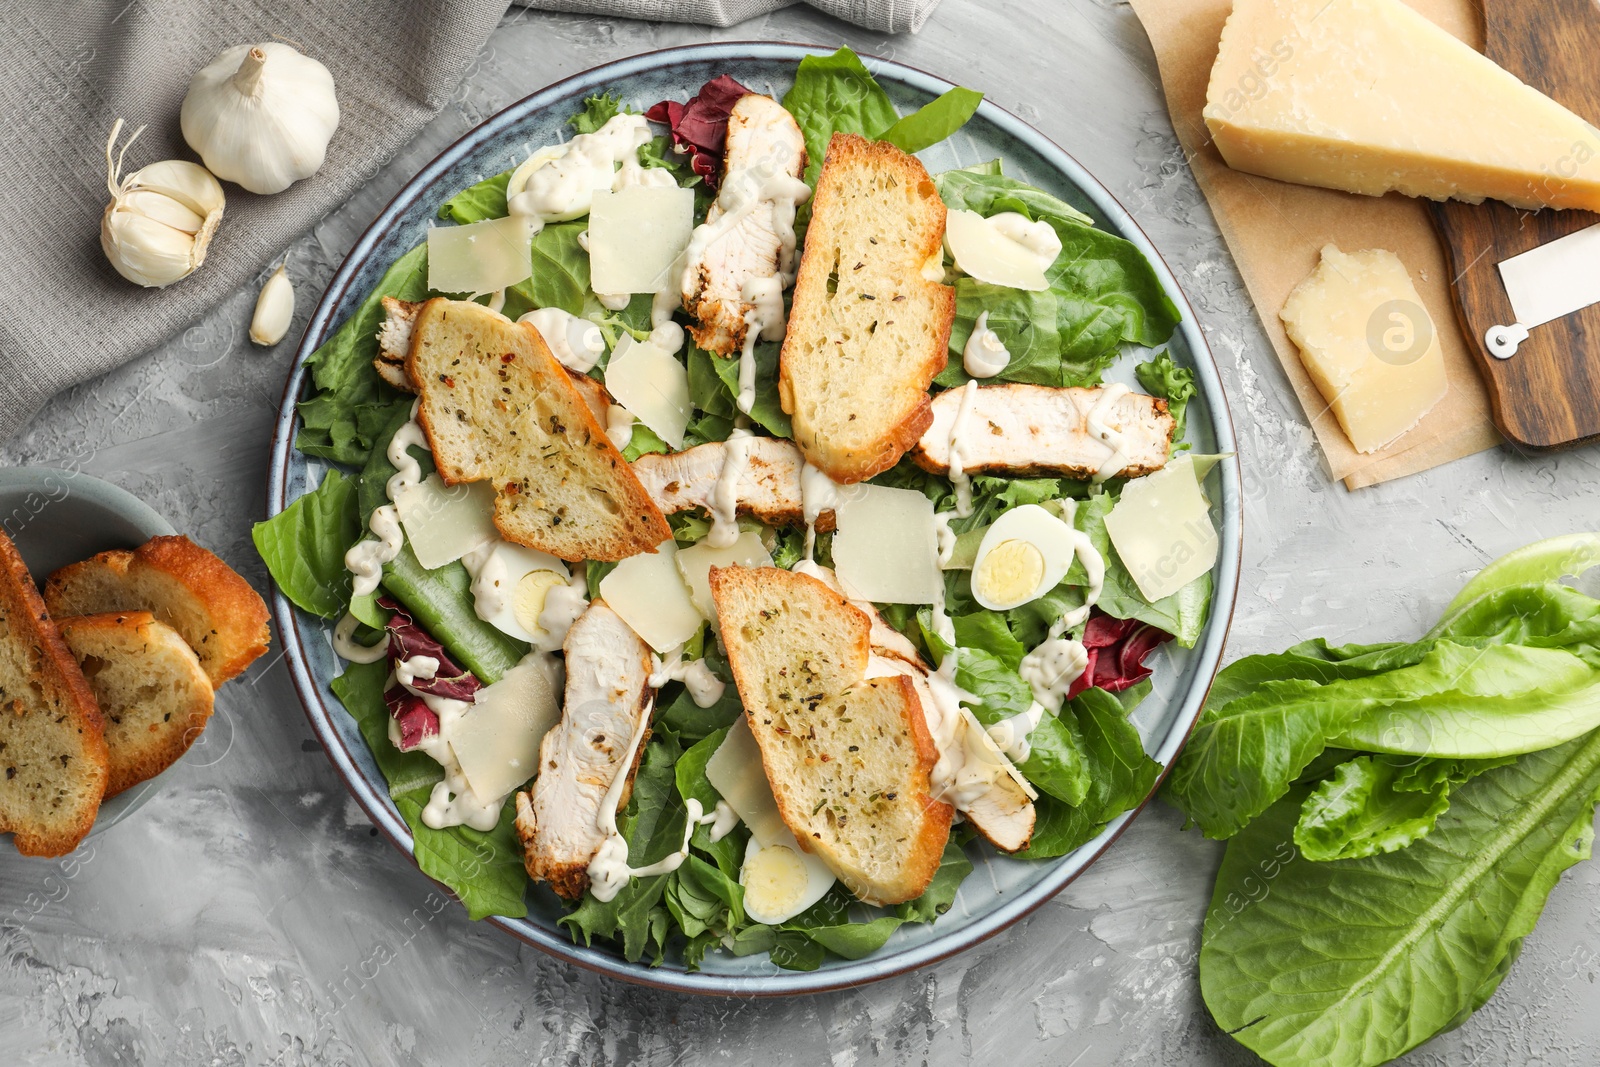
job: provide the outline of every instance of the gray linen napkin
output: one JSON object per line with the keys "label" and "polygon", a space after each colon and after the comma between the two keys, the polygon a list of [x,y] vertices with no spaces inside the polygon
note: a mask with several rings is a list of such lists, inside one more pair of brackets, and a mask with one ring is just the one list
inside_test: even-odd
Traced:
{"label": "gray linen napkin", "polygon": [[[0,11],[0,331],[0,441],[17,434],[48,397],[147,352],[249,281],[300,234],[357,190],[439,111],[505,11],[508,0],[343,0],[339,2],[225,0],[3,0]],[[229,45],[272,40],[288,41],[326,65],[334,75],[342,115],[322,170],[274,197],[257,196],[227,182],[224,219],[201,270],[163,290],[143,290],[115,274],[100,250],[99,223],[108,199],[103,150],[113,119],[149,126],[128,155],[125,173],[159,159],[196,157],[182,141],[177,116],[190,76]],[[523,0],[526,6],[621,16],[727,24],[790,5],[781,0]],[[815,7],[875,30],[917,30],[938,0],[812,0]]]}

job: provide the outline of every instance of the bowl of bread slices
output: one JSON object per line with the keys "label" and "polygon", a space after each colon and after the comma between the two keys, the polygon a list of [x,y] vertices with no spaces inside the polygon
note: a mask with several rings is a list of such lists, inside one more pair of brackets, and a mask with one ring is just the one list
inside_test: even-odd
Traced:
{"label": "bowl of bread slices", "polygon": [[213,554],[179,534],[155,512],[125,491],[80,472],[45,468],[0,468],[0,716],[0,825],[23,856],[60,857],[132,813],[158,789],[160,775],[198,742],[213,713],[216,688],[237,675],[266,650],[270,638],[266,606],[246,581]]}

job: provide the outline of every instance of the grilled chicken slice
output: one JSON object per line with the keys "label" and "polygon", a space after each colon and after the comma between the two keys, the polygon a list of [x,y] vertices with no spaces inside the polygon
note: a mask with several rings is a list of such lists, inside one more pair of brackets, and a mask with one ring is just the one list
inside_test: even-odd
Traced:
{"label": "grilled chicken slice", "polygon": [[[724,159],[722,191],[708,213],[707,220],[696,232],[696,238],[712,237],[699,256],[690,260],[683,276],[683,306],[696,322],[688,328],[699,346],[720,356],[732,356],[742,348],[748,328],[744,317],[756,306],[744,299],[746,281],[784,275],[784,285],[792,278],[794,256],[794,201],[761,199],[752,210],[743,211],[730,229],[722,219],[725,204],[741,195],[755,195],[751,187],[780,172],[798,179],[806,167],[804,137],[793,117],[771,97],[749,93],[736,102],[730,114]],[[783,332],[782,322],[768,325],[766,340],[781,340]],[[700,241],[692,241],[691,250],[699,249]]]}
{"label": "grilled chicken slice", "polygon": [[[1060,388],[1025,384],[978,386],[971,408],[963,420],[959,440],[965,473],[1052,474],[1092,478],[1120,451],[1108,476],[1134,477],[1151,473],[1166,465],[1175,424],[1163,399],[1123,390],[1120,386]],[[915,463],[927,471],[948,474],[951,430],[963,402],[965,388],[943,391],[932,399],[933,422],[910,453]],[[1119,450],[1095,437],[1088,419],[1110,389],[1118,392],[1096,419],[1122,436]]]}
{"label": "grilled chicken slice", "polygon": [[[804,521],[801,475],[805,461],[798,447],[791,442],[780,438],[752,437],[747,463],[737,486],[737,513],[752,516],[767,525],[801,525]],[[635,475],[664,515],[700,507],[708,511],[724,464],[725,446],[720,442],[709,442],[674,454],[643,454],[632,464]],[[830,510],[821,513],[815,526],[820,533],[835,530],[835,514]]]}
{"label": "grilled chicken slice", "polygon": [[409,352],[416,318],[423,305],[422,301],[402,301],[392,297],[384,297],[381,302],[385,313],[385,318],[376,335],[379,347],[378,356],[372,363],[382,379],[395,388],[407,392],[415,392],[405,372],[404,362]]}
{"label": "grilled chicken slice", "polygon": [[[1001,851],[1016,852],[1028,846],[1035,825],[1036,811],[1034,804],[1016,781],[1007,774],[1000,774],[982,795],[958,808],[977,831]],[[932,735],[938,739],[941,714],[928,680],[929,669],[910,640],[887,623],[872,603],[852,599],[851,604],[868,615],[871,625],[870,636],[872,659],[869,664],[868,677],[897,673],[910,677],[917,692]],[[804,571],[836,591],[846,595],[833,571],[817,565],[808,565]]]}
{"label": "grilled chicken slice", "polygon": [[650,649],[616,613],[597,599],[570,628],[565,641],[566,677],[562,720],[542,738],[538,776],[531,791],[517,794],[515,828],[524,848],[524,864],[531,879],[549,882],[556,893],[568,900],[580,899],[590,883],[586,869],[605,839],[597,820],[604,797],[618,773],[628,775],[618,808],[626,807],[649,729],[625,767],[632,736],[649,709],[653,693],[648,684],[652,665]]}

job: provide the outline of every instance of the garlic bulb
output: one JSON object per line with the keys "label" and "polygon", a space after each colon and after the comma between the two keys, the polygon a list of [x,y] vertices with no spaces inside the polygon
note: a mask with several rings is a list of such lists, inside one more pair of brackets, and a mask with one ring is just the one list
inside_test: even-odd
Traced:
{"label": "garlic bulb", "polygon": [[282,340],[292,322],[294,311],[294,290],[286,274],[286,262],[279,266],[263,286],[258,297],[249,333],[252,342],[264,346],[274,346]]}
{"label": "garlic bulb", "polygon": [[326,148],[341,118],[332,76],[323,64],[282,43],[232,47],[193,76],[180,111],[182,135],[214,174],[259,194],[277,193],[318,171],[324,160]]}
{"label": "garlic bulb", "polygon": [[164,287],[187,276],[200,266],[224,210],[225,199],[221,184],[205,168],[187,161],[169,160],[151,164],[124,178],[120,175],[127,149],[145,128],[141,127],[125,143],[113,162],[113,150],[124,123],[119,119],[114,123],[106,148],[108,190],[113,197],[102,218],[102,247],[109,261],[123,277],[145,287]]}

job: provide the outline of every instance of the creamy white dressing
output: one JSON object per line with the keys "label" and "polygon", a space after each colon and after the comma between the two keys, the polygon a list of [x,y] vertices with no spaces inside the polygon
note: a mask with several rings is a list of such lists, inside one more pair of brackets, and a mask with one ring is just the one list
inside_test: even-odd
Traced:
{"label": "creamy white dressing", "polygon": [[519,322],[533,325],[559,362],[569,369],[578,373],[586,373],[591,370],[605,351],[604,338],[598,325],[554,306],[532,310],[519,317]]}
{"label": "creamy white dressing", "polygon": [[[383,566],[398,557],[404,542],[403,530],[396,508],[390,503],[375,508],[368,525],[376,539],[364,539],[347,551],[344,563],[353,576],[352,591],[354,596],[366,596],[376,591],[380,582]],[[386,495],[391,502],[404,490],[421,483],[421,466],[408,452],[413,445],[429,451],[428,440],[416,420],[418,404],[413,404],[410,420],[397,430],[387,447],[386,456],[397,472],[386,482]]]}
{"label": "creamy white dressing", "polygon": [[1071,687],[1081,676],[1089,664],[1086,647],[1079,641],[1053,635],[1025,655],[1018,668],[1018,673],[1030,686],[1037,704],[1055,713],[1059,712]]}
{"label": "creamy white dressing", "polygon": [[816,524],[823,512],[837,509],[840,503],[840,485],[824,472],[806,460],[802,468],[800,477],[803,519],[806,526],[805,551],[804,558],[807,563],[813,559],[816,533]]}
{"label": "creamy white dressing", "polygon": [[723,548],[731,546],[739,536],[737,521],[738,485],[747,468],[753,436],[748,428],[736,427],[724,443],[723,463],[712,494],[710,512],[713,523],[705,541],[712,547]]}
{"label": "creamy white dressing", "polygon": [[976,379],[992,378],[1005,370],[1011,359],[1009,351],[998,335],[988,327],[987,320],[988,311],[980,313],[963,351],[963,366],[967,374]]}
{"label": "creamy white dressing", "polygon": [[965,384],[956,416],[952,421],[947,443],[949,477],[956,495],[956,515],[961,518],[970,515],[972,507],[971,482],[964,469],[965,454],[964,443],[961,436],[976,400],[978,382],[974,379]]}
{"label": "creamy white dressing", "polygon": [[1126,442],[1120,427],[1111,426],[1107,420],[1113,413],[1119,401],[1130,392],[1128,385],[1113,382],[1103,387],[1101,395],[1086,416],[1086,427],[1089,434],[1109,449],[1109,454],[1094,475],[1092,481],[1098,484],[1119,473],[1128,464],[1124,449]]}
{"label": "creamy white dressing", "polygon": [[[568,142],[540,149],[514,171],[506,189],[509,214],[532,217],[540,228],[544,223],[574,219],[589,213],[595,190],[615,190],[631,184],[655,184],[660,180],[647,176],[637,158],[637,150],[651,140],[648,122],[643,115],[618,114],[593,133],[578,135]],[[672,176],[663,173],[669,183]]]}
{"label": "creamy white dressing", "polygon": [[952,530],[951,521],[957,515],[953,511],[936,513],[934,519],[938,559],[941,569],[947,568],[952,558],[959,536]]}
{"label": "creamy white dressing", "polygon": [[637,419],[635,415],[619,403],[613,402],[607,410],[607,419],[605,429],[607,437],[614,447],[621,451],[630,444]]}
{"label": "creamy white dressing", "polygon": [[347,612],[335,627],[332,643],[335,653],[349,662],[360,664],[371,664],[384,659],[387,654],[389,637],[386,631],[374,645],[366,646],[354,640],[354,632],[361,622],[355,616]]}
{"label": "creamy white dressing", "polygon": [[678,646],[665,661],[656,660],[655,667],[647,682],[651,688],[658,689],[672,681],[681,681],[697,707],[706,708],[712,706],[721,700],[726,690],[726,683],[717,678],[703,658],[690,661],[683,660],[683,646]]}
{"label": "creamy white dressing", "polygon": [[615,311],[621,311],[626,309],[631,301],[632,294],[627,293],[615,294],[609,294],[595,293],[596,297],[599,303],[608,310]]}
{"label": "creamy white dressing", "polygon": [[490,311],[499,312],[503,310],[506,299],[506,289],[502,287],[490,294],[489,299],[486,305]]}
{"label": "creamy white dressing", "polygon": [[986,224],[1000,235],[1020,245],[1036,258],[1041,270],[1047,270],[1058,257],[1062,249],[1060,238],[1053,226],[1044,220],[1035,221],[1018,212],[1002,212],[985,219]]}
{"label": "creamy white dressing", "polygon": [[621,794],[626,784],[628,771],[651,720],[653,705],[645,709],[597,813],[596,826],[604,836],[601,846],[588,864],[589,890],[600,902],[610,902],[633,877],[645,877],[672,872],[682,865],[689,853],[690,841],[697,825],[710,825],[713,833],[721,826],[724,837],[738,820],[734,817],[731,824],[720,802],[711,814],[707,814],[699,800],[691,798],[686,802],[687,816],[683,842],[678,850],[647,866],[636,868],[630,866],[627,842],[618,829],[616,821]]}
{"label": "creamy white dressing", "polygon": [[586,563],[580,561],[571,565],[571,577],[566,585],[553,587],[547,593],[538,621],[540,632],[533,644],[535,649],[542,652],[560,651],[571,627],[588,607],[588,589],[586,575]]}
{"label": "creamy white dressing", "polygon": [[754,351],[757,340],[776,341],[783,339],[786,328],[786,319],[783,302],[783,288],[786,283],[786,275],[752,276],[744,281],[741,291],[741,299],[752,306],[743,317],[746,329],[740,357],[739,384],[737,403],[738,409],[748,415],[755,400],[756,370]]}
{"label": "creamy white dressing", "polygon": [[[472,707],[471,703],[421,692],[414,688],[415,681],[433,679],[440,664],[434,657],[415,656],[399,662],[385,685],[385,690],[397,682],[419,697],[438,719],[439,732],[422,738],[411,751],[421,751],[441,765],[445,776],[433,789],[421,815],[424,824],[435,830],[462,825],[487,832],[498,824],[505,797],[484,800],[474,793],[449,744],[463,718]],[[388,725],[389,739],[398,748],[401,741],[399,723],[391,718]]]}
{"label": "creamy white dressing", "polygon": [[1046,708],[1036,701],[1027,710],[1008,717],[986,728],[988,734],[1006,757],[1016,763],[1024,762],[1032,752],[1028,737],[1046,712]]}

